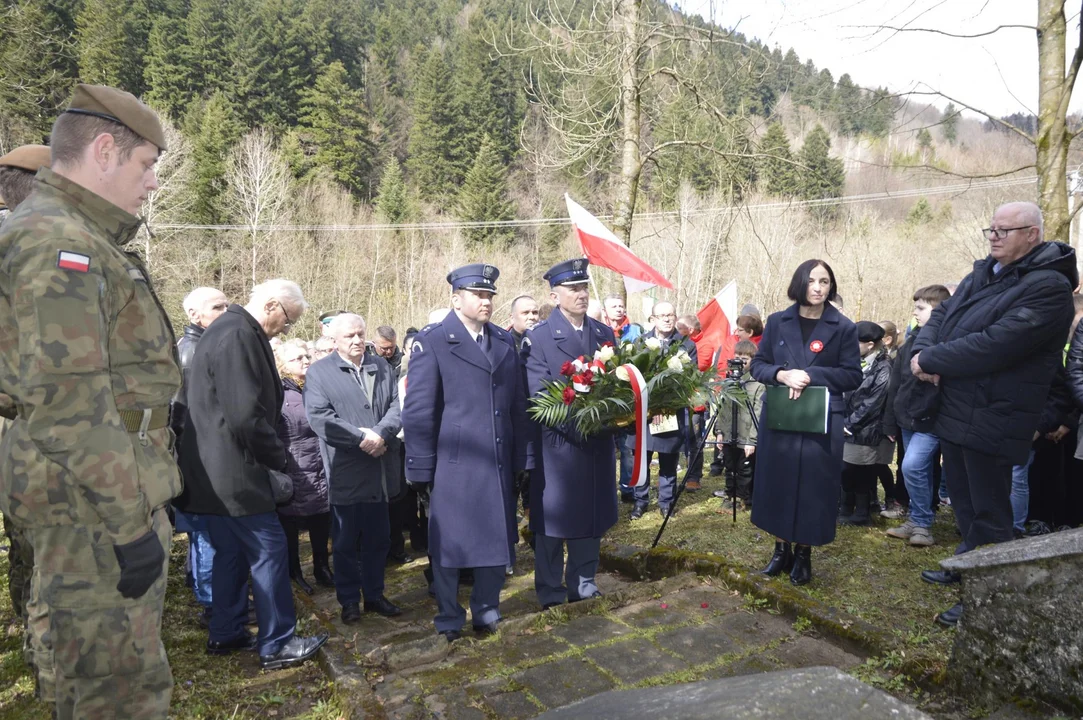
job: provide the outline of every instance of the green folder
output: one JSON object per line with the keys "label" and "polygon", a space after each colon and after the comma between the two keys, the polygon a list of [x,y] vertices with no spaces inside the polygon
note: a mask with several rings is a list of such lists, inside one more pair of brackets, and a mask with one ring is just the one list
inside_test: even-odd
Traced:
{"label": "green folder", "polygon": [[766,391],[766,419],[767,427],[772,430],[818,434],[826,434],[828,430],[829,406],[829,393],[827,387],[811,386],[805,388],[797,401],[789,398],[790,388],[783,386],[767,386]]}

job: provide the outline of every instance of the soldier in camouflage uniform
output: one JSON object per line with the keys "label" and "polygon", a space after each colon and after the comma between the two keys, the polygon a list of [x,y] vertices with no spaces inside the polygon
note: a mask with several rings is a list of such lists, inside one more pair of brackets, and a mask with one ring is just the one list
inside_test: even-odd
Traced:
{"label": "soldier in camouflage uniform", "polygon": [[57,120],[52,129],[52,170],[40,169],[32,195],[0,226],[0,390],[14,398],[18,416],[0,441],[0,510],[27,529],[35,557],[29,618],[42,698],[54,702],[58,718],[165,718],[168,711],[173,681],[160,635],[171,529],[164,507],[180,490],[180,476],[173,458],[167,406],[181,383],[173,333],[139,257],[122,249],[138,232],[140,205],[157,186],[153,167],[166,144],[157,117],[133,96],[109,87],[77,85],[70,107]]}
{"label": "soldier in camouflage uniform", "polygon": [[[30,193],[37,170],[50,165],[50,149],[43,145],[27,145],[17,148],[0,158],[0,197],[5,198],[9,210],[14,210]],[[9,544],[8,588],[13,610],[24,628],[27,620],[25,602],[29,598],[33,565],[33,551],[24,530],[16,526],[12,518],[0,515],[3,521],[5,535]],[[0,393],[0,438],[15,415],[15,405],[11,397]],[[31,663],[28,635],[25,649],[27,662]]]}

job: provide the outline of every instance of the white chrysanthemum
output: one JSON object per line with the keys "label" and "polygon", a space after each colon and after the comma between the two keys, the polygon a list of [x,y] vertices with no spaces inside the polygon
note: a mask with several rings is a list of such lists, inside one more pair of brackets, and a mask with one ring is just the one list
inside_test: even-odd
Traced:
{"label": "white chrysanthemum", "polygon": [[645,339],[645,345],[648,349],[653,350],[661,350],[661,343],[659,339],[655,337]]}

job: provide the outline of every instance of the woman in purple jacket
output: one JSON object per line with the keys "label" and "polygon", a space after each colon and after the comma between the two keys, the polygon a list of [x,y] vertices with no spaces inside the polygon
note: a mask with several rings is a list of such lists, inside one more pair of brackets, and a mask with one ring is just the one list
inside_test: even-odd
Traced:
{"label": "woman in purple jacket", "polygon": [[302,574],[299,557],[299,531],[307,529],[311,540],[315,582],[322,587],[334,587],[334,580],[329,565],[330,510],[328,488],[318,438],[309,425],[302,398],[302,390],[310,359],[306,342],[299,340],[292,340],[278,346],[274,351],[284,391],[284,399],[277,432],[286,447],[288,460],[286,471],[293,481],[294,494],[289,503],[278,508],[278,514],[288,539],[290,578],[306,593],[313,594],[314,590]]}

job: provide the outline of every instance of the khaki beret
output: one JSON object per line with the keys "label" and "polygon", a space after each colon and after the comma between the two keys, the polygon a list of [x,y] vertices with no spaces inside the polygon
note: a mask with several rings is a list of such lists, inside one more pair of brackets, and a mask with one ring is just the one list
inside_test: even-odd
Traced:
{"label": "khaki beret", "polygon": [[6,166],[15,167],[35,173],[42,167],[49,167],[51,163],[51,154],[49,146],[39,145],[24,145],[13,150],[0,158],[0,166]]}
{"label": "khaki beret", "polygon": [[64,112],[95,116],[115,122],[125,126],[163,151],[167,150],[164,132],[156,113],[130,93],[110,87],[97,85],[77,84],[68,109]]}

